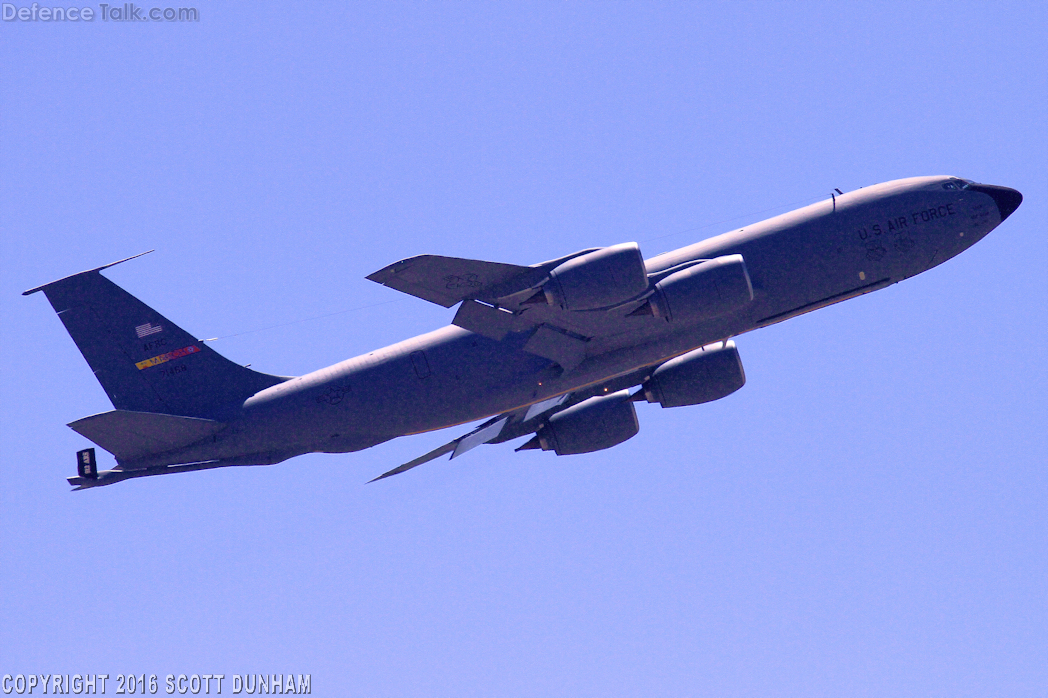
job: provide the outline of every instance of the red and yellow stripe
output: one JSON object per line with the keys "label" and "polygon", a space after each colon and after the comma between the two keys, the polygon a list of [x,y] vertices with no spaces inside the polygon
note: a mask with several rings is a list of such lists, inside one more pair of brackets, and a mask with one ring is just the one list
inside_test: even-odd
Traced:
{"label": "red and yellow stripe", "polygon": [[185,356],[202,351],[197,345],[192,345],[144,360],[135,364],[139,370],[154,366]]}

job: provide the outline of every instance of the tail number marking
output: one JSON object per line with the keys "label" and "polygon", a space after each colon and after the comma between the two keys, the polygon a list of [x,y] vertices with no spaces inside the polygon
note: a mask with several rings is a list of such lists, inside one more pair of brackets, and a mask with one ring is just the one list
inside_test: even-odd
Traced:
{"label": "tail number marking", "polygon": [[200,352],[201,350],[197,345],[191,345],[190,346],[150,358],[134,364],[140,370],[161,364],[181,357]]}

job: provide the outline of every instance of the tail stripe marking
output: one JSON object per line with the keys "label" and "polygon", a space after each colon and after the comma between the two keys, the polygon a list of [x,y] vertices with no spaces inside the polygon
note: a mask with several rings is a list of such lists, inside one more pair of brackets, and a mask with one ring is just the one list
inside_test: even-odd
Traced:
{"label": "tail stripe marking", "polygon": [[196,344],[183,348],[141,361],[135,364],[138,369],[141,370],[164,363],[168,361],[202,351]]}

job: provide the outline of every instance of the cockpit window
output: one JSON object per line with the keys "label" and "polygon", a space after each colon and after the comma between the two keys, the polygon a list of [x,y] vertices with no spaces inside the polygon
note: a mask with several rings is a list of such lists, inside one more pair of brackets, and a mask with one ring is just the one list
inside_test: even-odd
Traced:
{"label": "cockpit window", "polygon": [[942,184],[943,188],[949,190],[953,190],[962,189],[960,190],[968,189],[970,185],[974,183],[973,181],[956,178],[951,178],[950,180]]}

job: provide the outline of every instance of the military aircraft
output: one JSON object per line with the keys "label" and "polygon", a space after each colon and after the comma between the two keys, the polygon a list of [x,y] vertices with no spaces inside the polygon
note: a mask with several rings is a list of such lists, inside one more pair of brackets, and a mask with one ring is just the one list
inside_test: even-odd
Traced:
{"label": "military aircraft", "polygon": [[398,261],[366,278],[446,308],[458,306],[452,325],[299,377],[270,376],[232,362],[101,275],[112,263],[28,290],[25,295],[43,291],[116,408],[67,425],[116,457],[115,468],[99,471],[93,447],[77,452],[78,475],[67,479],[80,490],[139,477],[219,467],[274,464],[305,453],[352,453],[399,437],[486,419],[465,435],[375,478],[381,479],[450,453],[452,459],[479,445],[532,437],[515,450],[540,449],[564,456],[608,449],[639,433],[635,402],[645,401],[667,407],[698,405],[725,397],[742,387],[746,379],[733,337],[882,288],[927,270],[966,250],[1005,220],[1023,201],[1017,190],[945,176],[899,179],[843,194],[837,189],[830,199],[645,260],[636,242],[589,249],[528,266],[428,255]]}

